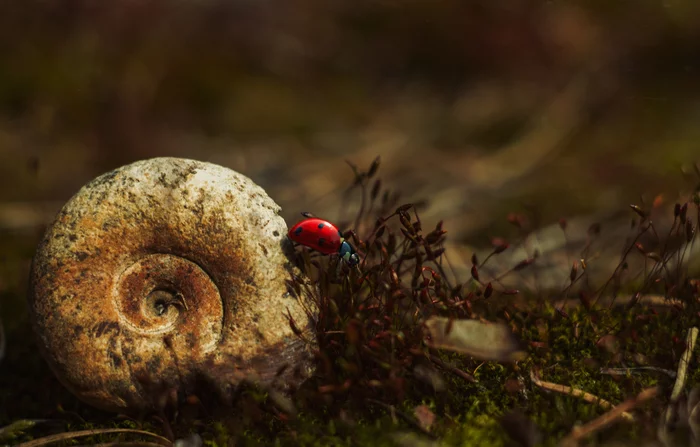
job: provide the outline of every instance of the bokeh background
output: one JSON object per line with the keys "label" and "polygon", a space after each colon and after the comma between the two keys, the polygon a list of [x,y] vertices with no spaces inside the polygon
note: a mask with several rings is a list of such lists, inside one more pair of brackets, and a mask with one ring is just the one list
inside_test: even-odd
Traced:
{"label": "bokeh background", "polygon": [[466,262],[473,247],[488,247],[490,237],[510,232],[506,216],[511,212],[526,212],[533,226],[546,228],[566,216],[571,222],[616,219],[629,223],[627,204],[662,193],[672,199],[694,174],[687,166],[700,158],[700,2],[678,0],[638,1],[430,0],[303,0],[296,2],[261,0],[125,0],[105,2],[86,0],[0,0],[0,313],[9,314],[20,305],[26,283],[28,263],[43,227],[70,196],[96,175],[139,159],[163,155],[201,159],[233,168],[261,184],[281,207],[289,225],[305,210],[334,220],[347,218],[356,202],[342,195],[354,177],[345,160],[366,167],[379,154],[382,182],[402,192],[402,201],[429,201],[421,213],[426,227],[444,219],[456,263]]}

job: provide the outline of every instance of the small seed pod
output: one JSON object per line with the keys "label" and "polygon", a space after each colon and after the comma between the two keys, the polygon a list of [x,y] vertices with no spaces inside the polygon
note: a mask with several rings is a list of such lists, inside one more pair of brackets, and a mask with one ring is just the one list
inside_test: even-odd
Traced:
{"label": "small seed pod", "polygon": [[[309,347],[293,334],[289,321],[290,316],[299,328],[308,328],[308,318],[299,299],[289,294],[285,283],[290,268],[286,223],[279,215],[280,208],[251,179],[218,165],[179,158],[156,158],[131,164],[102,175],[85,186],[64,206],[46,232],[32,263],[29,298],[32,322],[43,355],[61,382],[82,400],[104,410],[132,413],[152,410],[162,406],[163,394],[181,397],[198,393],[201,383],[212,384],[223,398],[231,395],[235,379],[246,378],[267,384],[276,378],[288,383],[310,373]],[[280,370],[290,371],[275,378]]]}

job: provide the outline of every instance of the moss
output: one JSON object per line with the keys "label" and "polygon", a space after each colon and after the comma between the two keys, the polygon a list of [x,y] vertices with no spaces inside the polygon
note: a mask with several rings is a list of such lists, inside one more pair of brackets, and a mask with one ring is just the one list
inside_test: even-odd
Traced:
{"label": "moss", "polygon": [[480,445],[498,447],[507,445],[508,439],[505,435],[497,419],[486,414],[478,414],[478,415],[459,417],[456,421],[459,425],[445,434],[444,441],[447,445],[456,446],[467,446]]}
{"label": "moss", "polygon": [[[630,295],[659,289],[661,283],[686,305],[683,310],[672,306],[656,309],[639,305],[604,307],[582,300],[583,305],[563,312],[534,291],[523,291],[518,300],[488,298],[504,290],[472,279],[461,285],[449,284],[439,262],[444,232],[441,227],[423,230],[416,209],[378,198],[395,195],[367,192],[373,176],[356,168],[356,187],[361,188],[362,210],[357,220],[366,231],[361,235],[345,234],[367,257],[361,271],[353,270],[333,259],[312,257],[307,251],[299,251],[299,263],[309,273],[307,278],[291,277],[290,288],[298,294],[307,294],[316,304],[310,315],[315,323],[321,348],[318,375],[291,397],[299,413],[295,415],[276,405],[268,391],[252,387],[241,392],[238,402],[220,411],[183,402],[177,414],[162,412],[160,419],[122,420],[82,405],[60,386],[34,352],[33,339],[26,324],[8,324],[8,343],[13,347],[0,372],[0,424],[5,425],[20,418],[43,418],[59,420],[59,427],[40,427],[10,435],[0,433],[0,442],[27,440],[50,432],[105,427],[137,428],[182,437],[197,432],[208,446],[240,445],[307,446],[391,446],[405,443],[418,446],[506,446],[523,434],[507,418],[516,410],[542,433],[544,445],[553,445],[576,426],[604,414],[608,409],[570,394],[542,390],[530,377],[537,373],[541,380],[585,391],[615,405],[649,387],[660,386],[662,393],[635,413],[635,423],[619,422],[590,438],[593,444],[614,440],[632,441],[655,437],[655,427],[675,379],[659,372],[630,370],[624,375],[604,374],[601,369],[650,365],[675,372],[684,344],[687,328],[698,325],[698,292],[686,278],[665,276],[665,268],[650,269],[646,281],[626,283],[621,290]],[[445,315],[457,318],[478,316],[510,325],[530,356],[514,364],[477,361],[461,354],[429,349],[420,325],[428,315]],[[7,280],[8,309],[18,308],[23,300],[23,284]],[[4,278],[22,276],[20,263],[7,263],[0,272]],[[429,431],[414,410],[421,405],[435,417]],[[700,368],[689,369],[688,387],[700,386]],[[569,288],[567,294],[594,293],[581,281],[580,289]],[[114,437],[99,435],[79,442],[107,442]],[[416,373],[418,364],[429,369],[427,378]],[[463,372],[457,375],[444,364]],[[470,373],[477,382],[464,379]],[[23,244],[13,248],[21,253]]]}

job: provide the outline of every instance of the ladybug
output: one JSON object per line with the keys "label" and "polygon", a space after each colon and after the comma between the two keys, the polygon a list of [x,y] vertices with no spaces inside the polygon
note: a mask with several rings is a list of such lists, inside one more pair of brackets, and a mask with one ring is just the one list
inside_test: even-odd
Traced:
{"label": "ladybug", "polygon": [[323,254],[331,254],[338,253],[341,258],[350,266],[356,266],[359,262],[359,258],[353,247],[343,238],[342,234],[335,225],[325,220],[314,217],[310,217],[295,224],[288,232],[288,236],[292,241],[311,248]]}

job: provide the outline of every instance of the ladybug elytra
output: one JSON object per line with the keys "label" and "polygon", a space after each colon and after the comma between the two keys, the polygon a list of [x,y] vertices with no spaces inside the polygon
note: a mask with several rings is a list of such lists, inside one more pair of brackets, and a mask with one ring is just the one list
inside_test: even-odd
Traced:
{"label": "ladybug elytra", "polygon": [[348,265],[353,266],[358,264],[359,258],[354,249],[343,237],[342,234],[335,225],[325,220],[314,217],[310,217],[295,224],[288,232],[288,236],[292,241],[311,248],[323,254],[332,254],[337,253]]}

